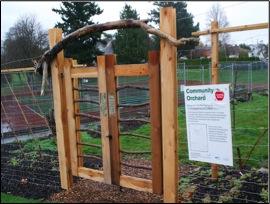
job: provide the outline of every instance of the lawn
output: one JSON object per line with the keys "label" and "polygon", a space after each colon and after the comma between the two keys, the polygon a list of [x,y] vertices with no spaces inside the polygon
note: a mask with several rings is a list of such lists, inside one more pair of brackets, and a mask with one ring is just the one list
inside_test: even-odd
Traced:
{"label": "lawn", "polygon": [[40,203],[43,201],[39,200],[29,199],[23,197],[11,195],[12,194],[1,193],[1,203]]}
{"label": "lawn", "polygon": [[[178,68],[177,70],[178,76],[178,80],[189,80],[200,81],[206,84],[210,82],[210,75],[208,61],[206,60],[207,63],[202,63],[205,69],[201,70],[201,64],[194,64],[191,59],[185,63],[191,65],[191,67],[186,66],[184,78],[184,69],[182,64],[178,64]],[[29,74],[29,78],[31,73],[14,73],[8,75],[9,81],[12,88],[15,94],[19,94],[29,92],[30,95],[28,84],[37,88],[36,89],[39,93],[41,82],[41,77],[37,75],[33,75],[33,82],[27,82],[27,78],[26,74]],[[52,94],[48,94],[44,96],[40,96],[39,94],[36,94],[34,99],[31,95],[27,96],[23,96],[17,97],[21,103],[29,106],[37,112],[41,113],[47,113],[52,106]],[[243,84],[247,84],[251,82],[251,80],[253,84],[266,84],[268,80],[268,69],[252,69],[252,77],[247,69],[245,70],[239,70],[237,76],[237,83]],[[124,90],[120,92],[120,96],[119,98],[121,103],[139,103],[148,98],[148,93],[136,90],[133,90],[132,95],[128,90]],[[119,77],[118,82],[119,86],[127,84],[132,84],[137,85],[148,86],[148,77]],[[232,83],[235,73],[232,73],[231,69],[232,68],[228,67],[224,69],[220,69],[219,74],[219,81],[222,83]],[[1,97],[4,97],[6,95],[12,95],[12,93],[8,85],[9,84],[2,84],[1,89]],[[98,107],[94,104],[89,104],[81,103],[81,109],[86,110],[93,110],[98,111]],[[97,86],[97,79],[86,80],[88,81],[83,80],[83,86]],[[87,93],[85,92],[81,95],[85,94],[93,100],[98,101],[98,93]]]}
{"label": "lawn", "polygon": [[[247,70],[238,70],[237,73],[237,84],[240,83],[245,84],[249,83],[258,84],[266,84],[268,81],[268,69],[261,69],[257,70],[252,70],[252,73]],[[182,68],[178,70],[178,79],[183,80],[191,80],[200,81],[205,83],[209,83],[210,81],[211,72],[209,71],[208,67],[203,68],[205,69],[186,69],[186,75],[184,79],[184,71]],[[231,68],[227,68],[229,69],[220,69],[219,72],[219,79],[220,83],[233,83],[236,73],[236,72],[233,73]]]}
{"label": "lawn", "polygon": [[[235,110],[236,127],[232,130],[233,136],[234,166],[238,166],[238,160],[239,160],[236,148],[239,146],[242,160],[245,160],[259,137],[268,126],[268,108],[267,104],[268,98],[254,93],[252,102],[237,103]],[[185,112],[182,106],[178,111],[179,136],[178,140],[179,146],[179,158],[182,163],[195,163],[188,160],[188,154],[186,133]],[[267,166],[268,156],[268,150],[267,146],[268,142],[267,134],[265,134],[260,141],[260,142],[251,153],[251,155],[247,163],[248,164],[253,167]],[[131,151],[151,151],[151,140],[129,136],[121,135],[120,140],[121,149]],[[37,150],[38,144],[45,150],[56,150],[56,144],[54,139],[45,139],[41,140],[31,141],[26,142],[25,148],[29,151],[33,150]],[[101,139],[92,137],[88,134],[84,132],[81,135],[82,142],[94,144],[101,144]],[[148,136],[150,135],[150,125],[146,124],[141,126],[131,132],[138,134]],[[84,154],[92,154],[101,156],[101,149],[94,147],[83,147]],[[149,159],[150,157],[146,155],[145,158]]]}
{"label": "lawn", "polygon": [[[237,150],[239,148],[242,161],[247,159],[247,165],[255,168],[268,167],[268,140],[267,133],[263,135],[264,129],[268,128],[268,97],[253,93],[253,100],[249,102],[238,102],[235,108],[235,129],[232,129],[233,137],[234,168],[238,168],[239,164],[239,156]],[[180,164],[193,164],[197,166],[209,166],[209,164],[200,162],[189,161],[188,155],[185,114],[185,110],[182,105],[178,110],[178,153]],[[120,145],[122,150],[131,151],[151,151],[151,140],[143,138],[133,137],[129,135],[125,135],[121,134],[120,139]],[[56,138],[38,139],[24,142],[23,148],[27,152],[36,154],[38,150],[42,150],[57,151]],[[120,103],[137,103],[142,101],[148,99],[147,93],[137,92],[128,93],[122,92],[120,95]],[[209,80],[209,69],[202,72],[198,69],[187,70],[186,79],[190,80],[205,81],[206,84]],[[37,203],[43,201],[39,200],[27,199],[9,194],[1,193],[1,203]],[[253,70],[253,83],[267,83],[267,70]],[[37,100],[40,102],[39,106],[43,112],[47,112],[52,106],[52,99],[47,96],[37,96]],[[81,142],[101,145],[101,139],[92,136],[85,132],[81,132]],[[139,83],[140,85],[147,84],[147,78],[136,78],[132,79],[128,78],[119,78],[119,85],[134,83]],[[150,136],[151,125],[147,124],[141,126],[134,130],[131,130],[132,133],[146,136]],[[101,148],[83,146],[83,154],[102,156],[102,152]],[[220,81],[231,84],[232,74],[231,70],[220,70]],[[38,112],[37,106],[31,97],[20,97],[21,104],[27,104]],[[25,81],[16,76],[13,80],[16,82],[13,86],[15,92],[20,92],[20,87]],[[247,71],[239,71],[238,76],[238,82],[247,83],[248,79]],[[91,104],[80,106],[84,110],[94,109],[98,111],[98,106]],[[1,91],[4,90],[5,94],[10,94],[10,89],[1,87]],[[147,154],[143,154],[140,158],[151,159],[151,155]],[[259,137],[262,137],[258,145],[252,150]],[[88,85],[96,85],[96,82],[91,81]],[[183,81],[182,74],[177,77]],[[98,94],[95,99],[98,100]],[[89,125],[94,127],[94,124]]]}

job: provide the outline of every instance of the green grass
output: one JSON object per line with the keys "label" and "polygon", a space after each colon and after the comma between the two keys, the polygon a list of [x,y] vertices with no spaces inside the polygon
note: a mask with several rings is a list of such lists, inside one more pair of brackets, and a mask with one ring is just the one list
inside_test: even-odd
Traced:
{"label": "green grass", "polygon": [[[210,76],[209,69],[205,69],[203,72],[201,69],[187,69],[186,72],[186,80],[204,81],[206,83],[210,82]],[[262,70],[253,70],[252,73],[252,83],[255,84],[257,83],[262,84],[266,84],[268,81],[268,72],[267,68]],[[219,79],[220,83],[231,83],[233,82],[233,78],[231,69],[225,70],[224,69],[219,71]],[[248,77],[249,72],[246,70],[239,70],[237,76],[237,83],[241,83],[245,84],[249,83],[249,75]],[[178,74],[178,79],[183,80],[184,80],[183,69],[181,69],[181,70]]]}
{"label": "green grass", "polygon": [[29,199],[23,197],[17,196],[15,196],[10,194],[2,193],[1,191],[1,203],[42,203],[42,201],[41,200]]}
{"label": "green grass", "polygon": [[[268,108],[267,97],[256,94],[254,94],[252,101],[243,103],[239,103],[236,105],[235,112],[236,125],[235,129],[232,129],[233,144],[234,160],[235,158],[234,165],[237,166],[237,162],[238,156],[236,151],[236,147],[239,147],[240,149],[242,159],[246,158],[252,147],[256,142],[257,138],[262,134],[263,130],[257,128],[268,128]],[[247,164],[251,165],[253,167],[263,166],[261,165],[267,166],[268,156],[268,148],[267,150],[268,138],[266,133],[260,143],[255,149],[251,155],[250,159]],[[185,125],[186,127],[185,119],[185,115],[183,111],[180,111],[178,119],[180,132],[179,157],[181,160],[188,161],[187,153],[186,136]]]}
{"label": "green grass", "polygon": [[56,138],[50,138],[46,139],[35,139],[24,142],[24,147],[23,147],[26,152],[37,151],[39,150],[39,148],[42,150],[56,151],[57,147],[56,140]]}
{"label": "green grass", "polygon": [[[263,130],[258,128],[268,128],[268,114],[267,97],[256,94],[254,94],[252,102],[238,103],[235,108],[235,113],[236,125],[235,130],[232,130],[233,135],[234,155],[235,162],[237,162],[238,158],[236,147],[240,148],[242,159],[246,158],[253,145],[255,144],[258,137],[262,134]],[[186,126],[184,108],[178,108],[179,146],[178,150],[179,152],[179,158],[182,163],[192,163],[188,159],[188,154],[186,130]],[[131,151],[151,151],[151,141],[146,139],[121,135],[120,140],[121,149]],[[252,153],[250,159],[247,164],[251,165],[252,167],[267,166],[268,154],[267,146],[268,142],[267,133],[262,139],[260,143]],[[41,150],[51,150],[56,151],[56,144],[55,139],[46,139],[27,141],[25,144],[24,148],[29,151],[37,151],[40,144]],[[92,137],[86,133],[81,133],[81,142],[101,145],[101,139]],[[83,148],[84,154],[92,154],[101,156],[102,153],[100,148],[85,146]],[[144,125],[131,132],[148,136],[150,135],[150,125]],[[146,155],[145,158],[149,159],[150,157]],[[201,163],[199,164],[203,165],[205,164]]]}
{"label": "green grass", "polygon": [[[263,130],[257,128],[267,128],[268,114],[267,97],[254,94],[253,101],[244,103],[238,103],[235,110],[236,122],[236,129],[231,132],[233,132],[234,158],[236,162],[238,157],[237,155],[236,148],[238,146],[240,149],[242,157],[245,159],[255,143],[258,137],[262,134]],[[185,115],[183,108],[178,109],[178,116],[179,138],[179,158],[182,162],[186,162],[191,163],[188,159],[188,152],[187,143]],[[268,156],[268,151],[267,147],[268,141],[267,134],[263,136],[263,137],[259,145],[255,149],[252,153],[250,159],[247,164],[256,167],[263,165],[267,166]],[[121,136],[121,148],[128,150],[150,150],[150,141],[144,139]],[[144,125],[134,131],[134,133],[137,133],[146,135],[150,135],[150,125]],[[243,129],[245,128],[255,128],[253,129]]]}
{"label": "green grass", "polygon": [[[255,57],[247,58],[229,58],[231,59],[220,57],[220,63],[224,63],[225,62],[230,63],[230,62],[232,63],[243,62],[243,61],[248,62],[259,61],[259,58]],[[180,63],[185,63],[187,65],[194,65],[192,66],[199,65],[209,65],[210,62],[211,64],[211,59],[201,59],[195,58],[197,59],[190,59],[184,60],[180,60]]]}

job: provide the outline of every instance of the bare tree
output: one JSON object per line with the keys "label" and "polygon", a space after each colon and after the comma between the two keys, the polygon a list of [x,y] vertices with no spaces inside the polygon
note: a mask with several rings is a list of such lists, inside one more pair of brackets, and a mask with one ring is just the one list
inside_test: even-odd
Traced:
{"label": "bare tree", "polygon": [[[47,33],[43,31],[41,25],[36,20],[35,16],[24,16],[19,18],[17,22],[9,30],[6,34],[5,39],[1,44],[1,68],[8,67],[12,67],[29,66],[33,65],[31,59],[23,61],[18,61],[21,59],[25,59],[30,58],[41,55],[44,51],[48,49],[48,44]],[[13,63],[4,64],[10,61],[17,61]]]}
{"label": "bare tree", "polygon": [[269,46],[268,44],[264,44],[263,41],[257,42],[257,45],[256,45],[254,50],[256,55],[257,56],[262,59],[266,59],[268,58],[268,54]]}
{"label": "bare tree", "polygon": [[[224,10],[220,5],[221,4],[217,3],[213,5],[208,12],[206,21],[208,22],[206,24],[209,29],[211,26],[211,22],[213,21],[217,21],[220,28],[221,27],[227,27],[229,24],[227,17]],[[222,46],[228,43],[229,38],[229,34],[227,33],[221,33],[223,34],[219,34],[219,40]]]}

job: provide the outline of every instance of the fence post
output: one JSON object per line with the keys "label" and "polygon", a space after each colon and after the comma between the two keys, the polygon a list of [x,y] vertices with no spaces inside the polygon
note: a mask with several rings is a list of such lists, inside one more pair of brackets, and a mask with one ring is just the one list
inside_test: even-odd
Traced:
{"label": "fence post", "polygon": [[252,65],[254,64],[250,63],[250,83],[251,81],[250,88],[250,93],[254,92],[253,91],[253,66]]}
{"label": "fence post", "polygon": [[[73,98],[74,100],[78,100],[80,97],[79,91],[74,89],[78,89],[79,87],[79,79],[75,78],[72,79],[73,89],[74,87],[73,94]],[[74,112],[75,114],[79,114],[80,112],[80,107],[79,103],[75,103],[74,106]],[[80,117],[75,117],[75,127],[76,129],[80,129]],[[82,167],[83,165],[83,157],[78,157],[77,159],[78,165],[77,163],[78,167]],[[76,131],[76,141],[79,142],[81,141],[81,133],[80,131]],[[79,145],[77,145],[77,154],[79,155],[83,155],[82,152],[82,147]],[[73,66],[72,66],[74,69],[74,65],[78,65],[77,60],[73,60]]]}
{"label": "fence post", "polygon": [[252,93],[252,65],[250,62],[248,65],[248,93]]}
{"label": "fence post", "polygon": [[[218,83],[218,79],[219,75],[218,71],[219,55],[218,51],[219,49],[218,34],[217,32],[215,33],[211,33],[211,54],[212,76],[211,75],[212,84],[216,84]],[[213,180],[217,180],[218,176],[218,165],[216,164],[211,164],[212,174],[212,178]],[[218,23],[217,21],[213,21],[212,23],[211,21],[211,30],[216,29],[218,29]]]}
{"label": "fence post", "polygon": [[100,108],[100,115],[101,131],[102,151],[103,165],[104,179],[105,183],[110,184],[112,183],[111,173],[111,165],[110,144],[110,139],[108,111],[107,85],[106,83],[107,81],[105,67],[105,56],[97,56],[98,79],[99,94]]}
{"label": "fence post", "polygon": [[163,167],[162,162],[162,137],[161,130],[162,132],[161,123],[161,106],[160,79],[159,52],[155,51],[148,52],[149,70],[149,78],[150,102],[151,132],[151,136],[152,144],[151,142],[152,150],[152,185],[153,193],[159,194],[163,194],[163,175],[162,171]]}
{"label": "fence post", "polygon": [[231,77],[232,75],[231,80],[232,85],[234,82],[234,63],[232,63],[231,68]]}
{"label": "fence post", "polygon": [[70,147],[70,157],[71,165],[72,175],[77,176],[78,174],[78,156],[77,147],[76,130],[75,115],[74,108],[73,87],[71,76],[72,59],[65,59],[63,69],[64,67],[64,75],[66,102],[66,112],[67,116],[68,132]]}
{"label": "fence post", "polygon": [[209,62],[208,65],[208,83],[211,83],[211,62]]}
{"label": "fence post", "polygon": [[202,84],[204,84],[204,65],[201,65],[201,74]]}
{"label": "fence post", "polygon": [[[177,117],[177,94],[176,55],[176,47],[173,46],[165,40],[161,39],[160,43],[161,77],[161,94],[162,116],[162,132],[163,154],[163,170],[164,202],[177,202],[178,182],[178,168],[177,145],[177,136],[178,138],[177,130],[178,126]],[[160,30],[176,38],[176,10],[171,7],[160,8]]]}
{"label": "fence post", "polygon": [[[69,134],[68,129],[66,109],[66,90],[64,80],[64,72],[63,68],[64,60],[64,54],[62,50],[57,56],[55,60],[51,64],[51,69],[53,90],[54,112],[55,116],[56,130],[57,143],[59,162],[59,166],[61,185],[62,189],[68,189],[72,186],[73,180],[71,168],[70,153]],[[49,33],[49,43],[51,49],[57,42],[61,41],[62,37],[62,30],[60,29],[54,28],[49,30],[48,35]]]}
{"label": "fence post", "polygon": [[116,81],[115,72],[116,56],[114,55],[105,55],[105,62],[106,70],[105,68],[106,77],[107,83],[106,81],[108,97],[109,117],[109,130],[110,136],[109,134],[110,142],[110,155],[112,159],[111,160],[111,178],[112,184],[119,185],[120,183],[121,166],[120,165],[120,146],[119,141],[118,110],[118,99],[116,91],[117,82]]}
{"label": "fence post", "polygon": [[184,61],[184,85],[186,85],[186,65]]}

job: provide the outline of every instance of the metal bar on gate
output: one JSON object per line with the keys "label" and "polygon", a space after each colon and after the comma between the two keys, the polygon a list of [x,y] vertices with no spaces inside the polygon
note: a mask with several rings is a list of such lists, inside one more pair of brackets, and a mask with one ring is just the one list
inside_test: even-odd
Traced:
{"label": "metal bar on gate", "polygon": [[183,63],[184,65],[184,85],[186,85],[186,69],[185,62]]}
{"label": "metal bar on gate", "polygon": [[250,92],[252,93],[253,89],[253,78],[252,73],[253,75],[253,68],[251,63],[250,65],[250,69],[251,73],[250,71],[251,77],[251,88]]}
{"label": "metal bar on gate", "polygon": [[204,65],[201,65],[201,76],[202,84],[204,84]]}
{"label": "metal bar on gate", "polygon": [[211,66],[212,66],[210,61],[208,66],[209,72],[209,81],[207,82],[211,82]]}
{"label": "metal bar on gate", "polygon": [[231,82],[233,85],[234,81],[234,64],[232,62],[231,68],[232,66],[231,73],[232,78],[231,76]]}

